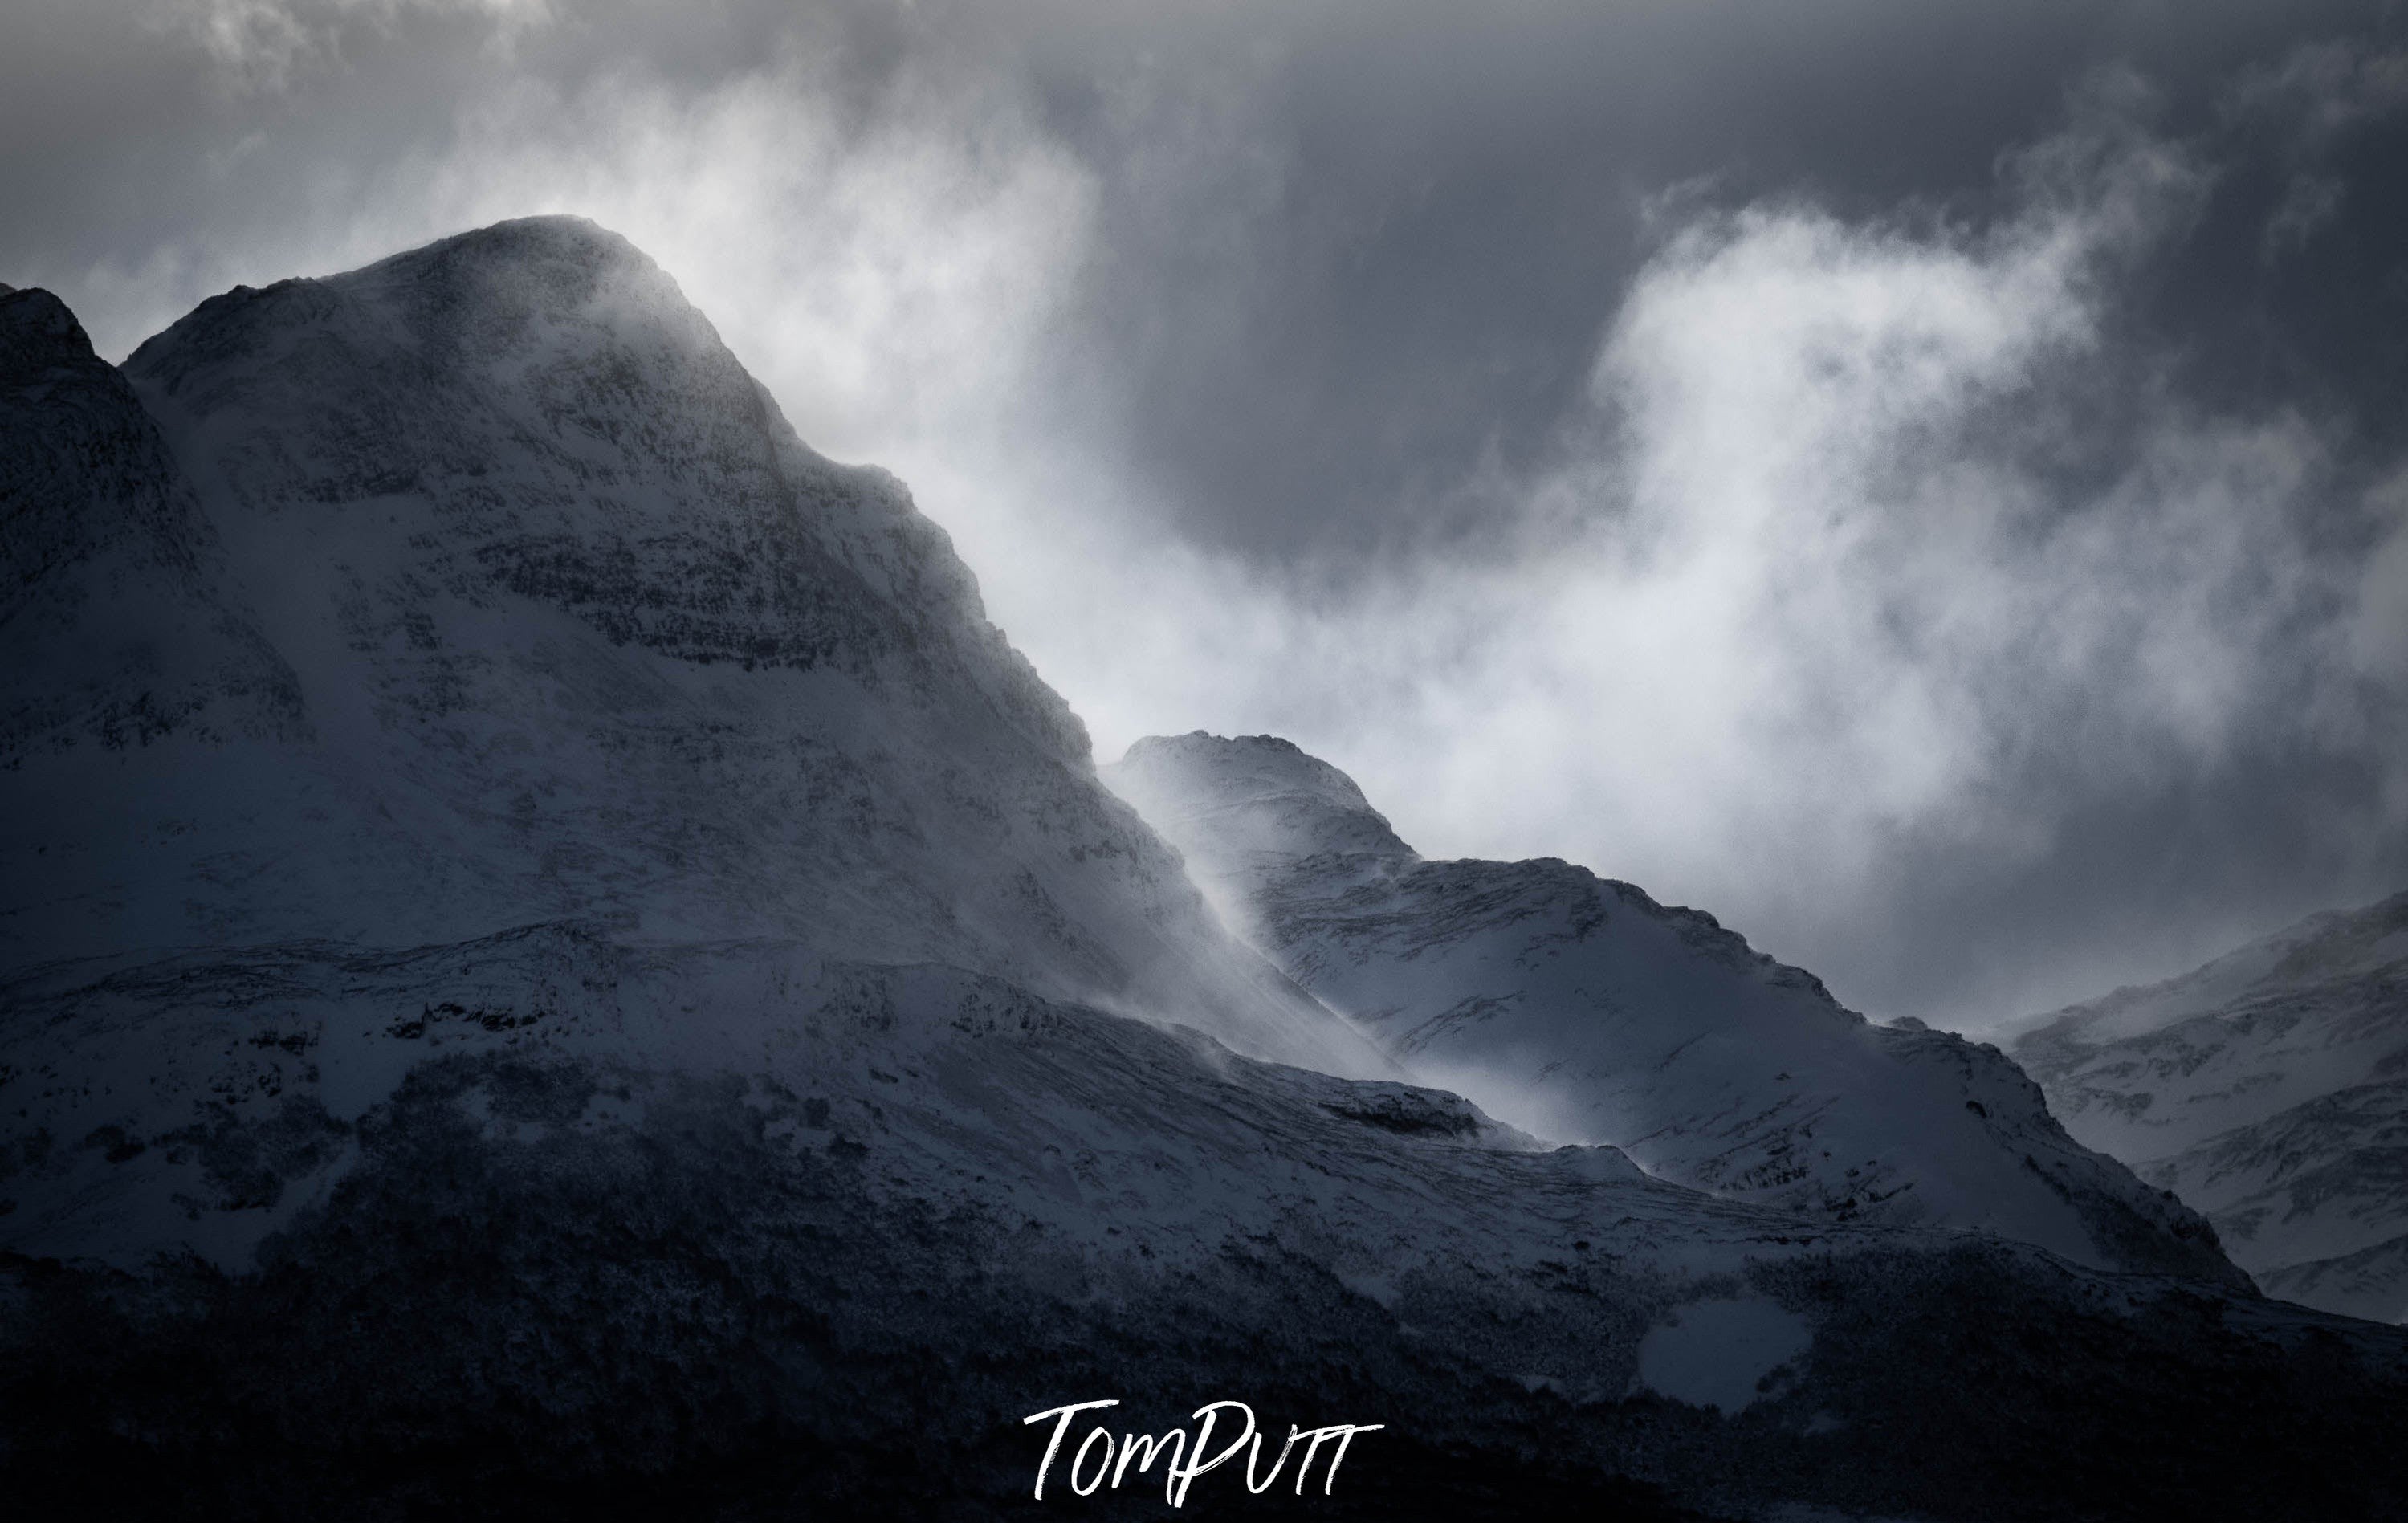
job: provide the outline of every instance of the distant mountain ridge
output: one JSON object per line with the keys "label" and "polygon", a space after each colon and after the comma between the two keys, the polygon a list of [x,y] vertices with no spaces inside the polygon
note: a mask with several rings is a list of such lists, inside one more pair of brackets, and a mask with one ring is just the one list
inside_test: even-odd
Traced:
{"label": "distant mountain ridge", "polygon": [[2092,1263],[2231,1275],[2200,1217],[2064,1135],[2030,1082],[1997,1050],[1924,1028],[1878,1027],[1840,1007],[1813,975],[1764,956],[1705,912],[1659,905],[1642,891],[1558,861],[1426,861],[1409,849],[1345,774],[1273,736],[1225,739],[1199,733],[1139,740],[1104,775],[1175,845],[1226,912],[1292,978],[1364,1027],[1426,1081],[1459,1089],[1492,1113],[1556,1140],[1614,1144],[1666,1179],[1822,1219],[1908,1222],[1988,1228]]}
{"label": "distant mountain ridge", "polygon": [[2389,1323],[2408,1320],[2408,892],[2358,910],[2318,913],[2171,981],[2119,991],[2042,1017],[2013,1044],[2074,1136],[2128,1162],[2147,1181],[2177,1192],[2214,1221],[2232,1257],[2272,1295]]}

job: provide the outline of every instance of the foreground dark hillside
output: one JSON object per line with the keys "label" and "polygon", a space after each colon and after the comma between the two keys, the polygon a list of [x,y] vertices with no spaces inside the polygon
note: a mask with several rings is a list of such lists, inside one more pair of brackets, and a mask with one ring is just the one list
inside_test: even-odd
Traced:
{"label": "foreground dark hillside", "polygon": [[[1310,1487],[1298,1516],[1512,1516],[1604,1505],[1612,1516],[1744,1516],[1782,1497],[1880,1515],[1961,1518],[2400,1516],[2408,1467],[2392,1437],[2408,1410],[2408,1337],[2156,1278],[2100,1276],[1996,1241],[1860,1231],[1818,1236],[1563,1152],[1500,1150],[1439,1099],[1237,1062],[1188,1040],[948,974],[846,973],[776,1074],[704,1073],[476,1044],[424,1063],[341,1138],[357,1161],[237,1273],[187,1257],[139,1272],[11,1257],[0,1383],[17,1494],[212,1516],[544,1516],[635,1501],[676,1516],[783,1516],[803,1503],[936,1518],[1021,1515],[1042,1443],[1019,1418],[1062,1402],[1117,1395],[1128,1428],[1163,1432],[1205,1401],[1237,1397],[1273,1425],[1369,1421],[1329,1498]],[[1766,1299],[1809,1323],[1813,1340],[1734,1415],[1667,1399],[1640,1379],[1639,1342],[1687,1302]],[[1217,1471],[1197,1481],[1188,1508],[1209,1516],[1282,1515]]]}

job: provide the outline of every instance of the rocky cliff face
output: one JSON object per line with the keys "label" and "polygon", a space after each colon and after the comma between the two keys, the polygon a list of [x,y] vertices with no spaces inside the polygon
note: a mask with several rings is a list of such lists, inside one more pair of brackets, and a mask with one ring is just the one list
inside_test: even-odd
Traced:
{"label": "rocky cliff face", "polygon": [[[1455,1095],[1398,1081],[1385,1056],[1221,929],[1170,850],[1092,775],[1076,724],[984,622],[967,574],[890,480],[813,456],[647,260],[590,225],[547,219],[470,234],[350,275],[219,297],[110,372],[38,293],[2,297],[0,479],[15,565],[6,712],[25,716],[0,798],[0,1494],[25,1516],[347,1517],[558,1516],[1006,1517],[1029,1506],[1045,1407],[1117,1397],[1116,1430],[1166,1432],[1208,1400],[1246,1401],[1265,1426],[1369,1423],[1332,1495],[1243,1496],[1236,1465],[1201,1477],[1190,1505],[1348,1516],[1765,1516],[1800,1507],[1938,1516],[2205,1515],[2228,1504],[2360,1516],[2408,1498],[2390,1436],[2408,1409],[2408,1337],[2238,1296],[2210,1278],[2100,1273],[2000,1238],[1791,1214],[1651,1179],[1610,1146],[1549,1147]],[[1101,1516],[1153,1510],[1160,1468],[1087,1501]],[[171,637],[122,646],[116,611]],[[171,724],[119,724],[143,691]],[[26,653],[99,652],[80,668]]]}
{"label": "rocky cliff face", "polygon": [[2408,1320],[2408,893],[2355,912],[2321,913],[2170,982],[2116,993],[2042,1017],[2013,1046],[2076,1137],[2129,1163],[2146,1181],[2173,1190],[2214,1220],[2232,1257],[2272,1295],[2387,1323]]}
{"label": "rocky cliff face", "polygon": [[1827,1221],[1885,1221],[1980,1228],[2040,1244],[2085,1263],[2232,1276],[2199,1216],[2065,1136],[2029,1080],[1995,1049],[1928,1029],[1876,1027],[1839,1006],[1812,974],[1773,962],[1701,912],[1660,906],[1641,890],[1556,861],[1426,861],[1403,843],[1344,774],[1274,737],[1225,739],[1200,734],[1140,740],[1106,775],[1174,844],[1237,924],[1291,977],[1369,1031],[1424,1080],[1460,1090],[1495,1114],[1555,1140],[1618,1145],[1662,1178]]}

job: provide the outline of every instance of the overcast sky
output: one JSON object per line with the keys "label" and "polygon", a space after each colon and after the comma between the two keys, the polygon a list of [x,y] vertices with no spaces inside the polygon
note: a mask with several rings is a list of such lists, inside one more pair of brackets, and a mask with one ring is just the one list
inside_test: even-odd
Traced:
{"label": "overcast sky", "polygon": [[1103,760],[1154,731],[1280,732],[1346,769],[1426,855],[1561,855],[1716,913],[1869,1013],[1973,1027],[2188,965],[2301,913],[2408,887],[2408,35],[2396,5],[1935,3],[1931,0],[1119,4],[980,0],[802,6],[728,0],[0,0],[0,280],[58,291],[112,359],[215,291],[339,268],[506,215],[574,209],[628,235],[673,273],[816,446],[896,469],[978,570],[995,617],[1088,720]]}

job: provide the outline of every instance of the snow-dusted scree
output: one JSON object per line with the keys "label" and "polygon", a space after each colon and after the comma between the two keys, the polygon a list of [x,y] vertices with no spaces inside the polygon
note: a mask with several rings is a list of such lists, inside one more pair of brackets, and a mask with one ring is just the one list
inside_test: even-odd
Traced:
{"label": "snow-dusted scree", "polygon": [[2208,1213],[2233,1258],[2272,1296],[2395,1324],[2408,1319],[2408,893],[2356,912],[2321,913],[2162,984],[2127,989],[2042,1017],[2014,1045],[2073,1134]]}
{"label": "snow-dusted scree", "polygon": [[[1612,1145],[1551,1145],[1458,1094],[1412,1084],[1386,1048],[1225,931],[1171,849],[1096,779],[1079,723],[984,620],[969,575],[890,478],[814,456],[650,261],[588,223],[546,218],[471,233],[348,275],[218,296],[112,369],[52,297],[0,292],[0,502],[7,527],[0,828],[0,1492],[27,1516],[999,1516],[1059,1501],[1108,1515],[1166,1506],[1150,1486],[1035,1500],[1048,1406],[1111,1395],[1113,1443],[1197,1427],[1199,1408],[1326,1415],[1365,1434],[1337,1484],[1242,1491],[1204,1474],[1187,1506],[1335,1516],[1756,1516],[1801,1506],[1902,1516],[2145,1517],[2309,1504],[2337,1517],[2399,1507],[2408,1350],[2401,1335],[2258,1300],[2140,1207],[2129,1243],[2099,1235],[2095,1184],[2032,1129],[2034,1168],[2079,1224],[2034,1245],[1834,1193],[1860,1153],[1920,1192],[1988,1188],[1860,1139],[1784,1188],[1698,1190],[1645,1172]],[[1858,1028],[1710,932],[1636,908],[1835,1032]],[[1696,1158],[1839,1131],[1845,1089]],[[1986,1070],[1946,1048],[1931,1093],[1989,1105]]]}

